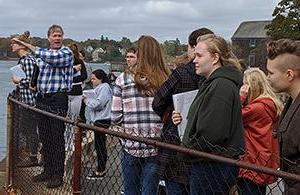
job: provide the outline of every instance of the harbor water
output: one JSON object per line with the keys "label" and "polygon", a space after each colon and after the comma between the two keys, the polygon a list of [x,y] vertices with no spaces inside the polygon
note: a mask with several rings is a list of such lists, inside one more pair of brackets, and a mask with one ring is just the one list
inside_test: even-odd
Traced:
{"label": "harbor water", "polygon": [[[9,69],[17,64],[17,61],[0,61],[0,161],[5,157],[6,153],[7,140],[6,119],[6,115],[7,99],[8,95],[14,88],[15,87],[11,80],[11,74]],[[107,72],[110,70],[110,66],[104,64],[90,63],[89,63],[91,66],[93,70],[100,68]]]}

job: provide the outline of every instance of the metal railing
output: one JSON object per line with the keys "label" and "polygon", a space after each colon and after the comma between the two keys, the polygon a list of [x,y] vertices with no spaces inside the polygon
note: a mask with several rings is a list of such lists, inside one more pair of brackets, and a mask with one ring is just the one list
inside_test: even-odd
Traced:
{"label": "metal railing", "polygon": [[[156,140],[140,137],[130,135],[122,131],[121,127],[114,126],[109,129],[100,128],[95,126],[72,120],[68,118],[56,115],[27,105],[18,101],[12,97],[8,97],[7,102],[7,133],[8,139],[7,162],[7,179],[6,183],[24,194],[122,194],[123,188],[123,184],[120,154],[122,150],[119,139],[131,140],[160,148],[171,150],[179,154],[183,154],[209,160],[215,162],[220,162],[230,164],[244,169],[251,170],[284,179],[296,182],[300,182],[300,175],[293,174],[286,172],[252,164],[212,154],[190,149],[185,147],[166,143]],[[39,148],[38,157],[38,164],[33,165],[27,164],[30,151],[26,150],[26,137],[23,132],[24,127],[20,126],[21,114],[20,108],[27,110],[31,110],[34,114],[33,119],[37,120],[37,115],[43,115],[58,120],[63,121],[68,129],[74,133],[74,139],[66,140],[66,146],[71,146],[65,152],[66,159],[64,165],[64,183],[61,187],[53,189],[46,188],[44,184],[32,182],[31,177],[42,171],[42,161],[41,148]],[[97,133],[105,134],[108,139],[106,143],[107,151],[107,168],[108,172],[103,179],[93,181],[87,179],[88,174],[96,169],[97,160],[97,156],[93,147],[94,141],[92,134]],[[268,194],[280,194],[283,190],[279,181],[268,188]]]}

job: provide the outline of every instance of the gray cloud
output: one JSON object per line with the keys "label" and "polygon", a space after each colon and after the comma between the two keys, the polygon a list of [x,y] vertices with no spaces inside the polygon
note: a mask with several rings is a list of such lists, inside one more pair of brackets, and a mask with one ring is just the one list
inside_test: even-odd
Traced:
{"label": "gray cloud", "polygon": [[33,36],[38,36],[45,37],[48,27],[54,23],[60,24],[64,27],[67,37],[77,40],[85,40],[89,38],[99,38],[101,34],[110,38],[119,40],[123,36],[129,37],[130,39],[135,40],[142,34],[146,34],[153,35],[161,41],[178,37],[182,42],[186,42],[186,38],[191,31],[199,27],[205,26],[228,39],[231,37],[238,26],[241,22],[251,20],[266,20],[270,19],[274,8],[280,0],[232,0],[228,1],[220,0],[199,1],[189,0],[184,1],[180,0],[109,0],[111,1],[97,0],[82,1],[76,0],[51,0],[50,2],[37,0],[18,1],[14,0],[0,0],[0,37],[6,37],[12,34],[19,33],[25,30],[30,30]]}

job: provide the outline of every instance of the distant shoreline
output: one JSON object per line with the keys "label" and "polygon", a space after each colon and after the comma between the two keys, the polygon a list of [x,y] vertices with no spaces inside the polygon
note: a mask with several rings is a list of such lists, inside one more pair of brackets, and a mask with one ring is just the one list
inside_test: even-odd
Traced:
{"label": "distant shoreline", "polygon": [[16,61],[19,59],[17,58],[13,58],[2,56],[0,56],[0,60],[5,61]]}

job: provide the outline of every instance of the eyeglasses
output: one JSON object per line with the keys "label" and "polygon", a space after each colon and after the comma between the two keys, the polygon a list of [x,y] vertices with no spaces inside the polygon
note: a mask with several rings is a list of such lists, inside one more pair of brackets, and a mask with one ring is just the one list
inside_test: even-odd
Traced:
{"label": "eyeglasses", "polygon": [[126,58],[136,58],[136,56],[126,56]]}

